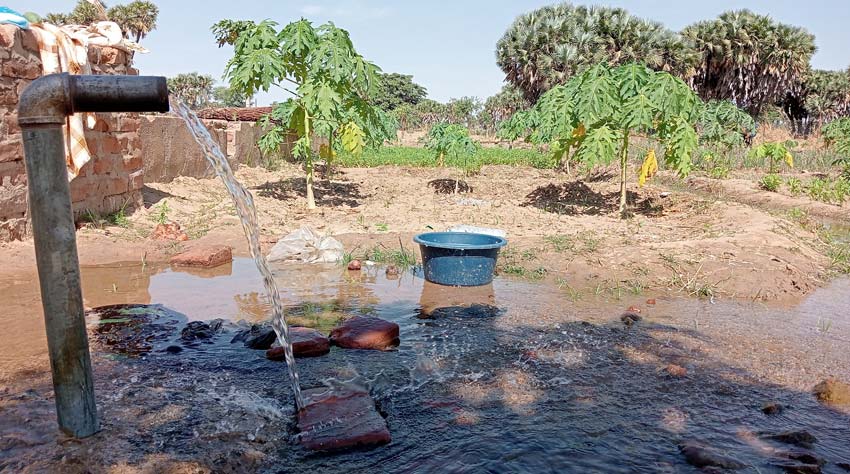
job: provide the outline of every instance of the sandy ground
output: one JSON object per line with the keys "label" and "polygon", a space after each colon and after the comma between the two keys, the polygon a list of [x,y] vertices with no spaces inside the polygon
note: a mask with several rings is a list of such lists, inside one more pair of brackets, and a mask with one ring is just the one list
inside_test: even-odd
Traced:
{"label": "sandy ground", "polygon": [[[533,280],[548,280],[573,293],[637,294],[661,291],[708,297],[733,297],[769,301],[797,300],[830,278],[830,262],[816,234],[783,217],[784,213],[764,210],[777,199],[793,199],[748,188],[746,193],[719,192],[703,179],[690,180],[691,186],[665,177],[630,194],[635,214],[625,221],[616,214],[616,173],[604,171],[584,181],[554,171],[507,167],[484,167],[478,175],[466,178],[472,192],[455,195],[435,192],[435,182],[453,189],[454,169],[421,169],[389,167],[339,170],[332,181],[320,180],[316,183],[318,210],[307,210],[301,170],[291,165],[279,171],[242,167],[237,176],[254,193],[266,249],[285,234],[305,225],[340,238],[348,250],[358,254],[377,246],[413,249],[413,234],[463,224],[505,229],[511,242],[500,258],[500,273]],[[226,191],[218,181],[181,178],[169,184],[149,184],[145,190],[146,208],[132,214],[128,228],[89,226],[78,233],[81,263],[92,264],[120,261],[159,261],[195,244],[222,243],[232,245],[238,253],[247,253],[242,230]],[[0,246],[0,262],[6,269],[32,270],[32,244],[27,242]],[[186,243],[153,241],[149,236],[166,203],[165,218],[180,224],[191,239]],[[831,205],[838,218],[847,210]],[[823,206],[808,201],[814,209]]]}

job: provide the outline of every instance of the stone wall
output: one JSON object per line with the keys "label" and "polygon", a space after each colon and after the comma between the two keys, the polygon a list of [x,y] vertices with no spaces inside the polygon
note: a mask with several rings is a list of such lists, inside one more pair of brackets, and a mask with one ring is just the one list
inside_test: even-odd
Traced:
{"label": "stone wall", "polygon": [[[31,82],[42,74],[42,65],[35,36],[31,31],[21,30],[12,25],[0,25],[0,241],[23,239],[29,235],[29,225],[27,217],[27,190],[21,131],[17,124],[17,105],[20,94]],[[78,215],[86,211],[107,214],[123,208],[133,208],[142,204],[143,168],[139,133],[140,122],[137,114],[97,114],[97,123],[93,130],[87,130],[86,137],[93,159],[82,168],[80,175],[71,182],[71,195],[74,211]],[[93,47],[88,53],[94,74],[139,74],[131,66],[133,57],[118,49]]]}
{"label": "stone wall", "polygon": [[[209,178],[216,175],[180,117],[165,115],[143,115],[141,119],[140,132],[145,181],[167,183],[179,176],[199,178]],[[257,142],[262,133],[260,127],[254,122],[231,122],[219,120],[203,120],[211,135],[228,158],[234,171],[240,163],[255,167],[261,163],[261,155]]]}

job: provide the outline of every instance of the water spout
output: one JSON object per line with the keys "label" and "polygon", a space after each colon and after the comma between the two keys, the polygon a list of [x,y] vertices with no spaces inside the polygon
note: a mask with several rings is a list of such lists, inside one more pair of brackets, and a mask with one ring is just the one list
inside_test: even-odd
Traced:
{"label": "water spout", "polygon": [[261,251],[258,219],[252,196],[244,186],[236,180],[228,160],[210,134],[206,127],[195,113],[179,100],[172,99],[172,110],[183,119],[196,142],[200,145],[207,159],[224,183],[232,198],[249,244],[250,251],[256,265],[263,278],[264,285],[273,310],[272,326],[276,334],[279,343],[284,349],[286,362],[297,410],[301,411],[306,405],[302,394],[288,327],[284,315],[278,289],[273,276]]}
{"label": "water spout", "polygon": [[166,112],[169,108],[166,80],[162,77],[128,76],[74,76],[65,73],[44,76],[33,82],[21,95],[18,107],[18,122],[22,130],[28,185],[28,198],[48,343],[59,428],[72,437],[87,437],[99,431],[90,357],[84,317],[76,239],[65,159],[65,142],[62,128],[68,115],[79,112]]}

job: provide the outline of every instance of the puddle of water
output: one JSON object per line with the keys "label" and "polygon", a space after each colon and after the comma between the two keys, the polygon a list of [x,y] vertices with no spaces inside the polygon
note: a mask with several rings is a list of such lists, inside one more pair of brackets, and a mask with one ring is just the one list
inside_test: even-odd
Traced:
{"label": "puddle of water", "polygon": [[[369,386],[394,435],[391,445],[371,451],[322,456],[308,454],[287,442],[293,434],[291,390],[281,379],[281,363],[267,361],[261,351],[249,351],[223,334],[216,343],[187,349],[178,355],[153,352],[140,359],[107,361],[109,354],[96,354],[98,398],[108,430],[76,450],[51,443],[55,423],[47,401],[24,398],[5,411],[9,423],[0,423],[0,439],[17,420],[29,419],[35,439],[27,446],[6,452],[11,468],[58,459],[66,456],[106,465],[160,456],[177,462],[192,461],[212,469],[303,470],[318,472],[397,470],[407,472],[473,471],[478,472],[698,472],[685,463],[676,445],[695,438],[748,465],[749,472],[783,472],[774,464],[783,445],[758,440],[755,433],[805,429],[817,437],[814,454],[830,461],[823,472],[835,472],[837,461],[849,462],[850,417],[844,412],[819,405],[808,392],[814,384],[830,375],[850,380],[850,314],[850,280],[837,280],[795,307],[783,308],[736,302],[717,302],[662,297],[649,307],[641,296],[610,302],[588,298],[573,303],[555,287],[497,278],[492,285],[472,290],[449,289],[429,284],[410,271],[390,280],[377,266],[355,274],[336,266],[275,266],[275,279],[291,317],[326,330],[338,315],[371,314],[400,324],[402,344],[393,352],[332,350],[328,356],[298,360],[306,388],[355,378]],[[230,265],[210,271],[192,272],[131,264],[82,268],[85,301],[89,307],[120,303],[158,303],[185,315],[187,321],[214,319],[265,321],[272,312],[262,292],[262,280],[249,259],[237,259]],[[35,317],[38,291],[26,277],[2,282],[0,296],[19,291],[11,318]],[[620,311],[632,304],[642,307],[644,320],[629,329],[619,322]],[[771,418],[760,412],[763,403],[775,400],[789,409]],[[0,336],[0,355],[16,363],[25,357],[9,355],[8,347],[17,337]],[[670,363],[687,368],[686,377],[672,377],[663,370]],[[246,452],[261,460],[249,469]]]}

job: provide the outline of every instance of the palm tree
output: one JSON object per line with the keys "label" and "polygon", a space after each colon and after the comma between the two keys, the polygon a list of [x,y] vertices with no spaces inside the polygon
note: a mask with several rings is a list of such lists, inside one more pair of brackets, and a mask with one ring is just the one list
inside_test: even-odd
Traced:
{"label": "palm tree", "polygon": [[200,109],[209,105],[213,97],[213,88],[215,81],[211,76],[198,74],[196,71],[191,73],[184,73],[168,79],[168,88],[170,93],[184,102],[186,105],[195,110]]}
{"label": "palm tree", "polygon": [[575,6],[565,3],[539,9],[518,17],[497,44],[497,62],[506,75],[506,81],[520,89],[528,100],[534,102],[543,93],[555,85],[564,83],[571,77],[600,62],[616,65],[637,61],[644,63],[653,69],[666,71],[685,78],[693,74],[698,57],[680,35],[666,29],[659,23],[638,18],[619,8]]}
{"label": "palm tree", "polygon": [[747,10],[724,12],[715,20],[699,22],[684,29],[683,34],[695,47],[701,58],[696,72],[690,83],[703,99],[731,100],[752,115],[758,115],[763,106],[780,101],[799,84],[803,74],[808,70],[809,61],[815,51],[814,37],[804,29],[776,22],[769,17],[753,13]]}
{"label": "palm tree", "polygon": [[159,11],[158,7],[150,1],[137,1],[124,5],[118,5],[109,9],[108,14],[110,20],[116,22],[121,28],[127,38],[138,42],[155,29]]}

